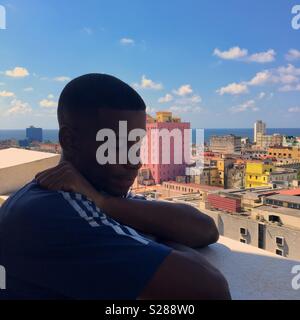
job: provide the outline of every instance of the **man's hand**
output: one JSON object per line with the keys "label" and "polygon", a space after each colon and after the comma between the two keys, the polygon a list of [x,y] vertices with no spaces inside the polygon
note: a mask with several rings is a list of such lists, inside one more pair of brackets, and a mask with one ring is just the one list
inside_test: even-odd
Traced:
{"label": "man's hand", "polygon": [[79,193],[83,195],[92,200],[94,199],[97,192],[93,187],[80,173],[71,163],[65,161],[54,167],[44,171],[37,174],[35,178],[38,183],[44,188],[50,190],[61,190],[69,192],[74,192]]}

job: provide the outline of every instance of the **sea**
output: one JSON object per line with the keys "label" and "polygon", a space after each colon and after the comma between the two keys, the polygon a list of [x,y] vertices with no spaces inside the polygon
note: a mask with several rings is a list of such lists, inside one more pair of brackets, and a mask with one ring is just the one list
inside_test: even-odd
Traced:
{"label": "sea", "polygon": [[[204,129],[204,136],[205,142],[209,142],[210,137],[215,135],[220,136],[225,135],[232,134],[243,137],[248,137],[252,142],[253,138],[253,128],[245,128],[231,129],[227,128],[222,129],[222,128],[213,129]],[[0,140],[4,140],[11,139],[21,140],[26,138],[26,130],[0,130]],[[300,128],[267,128],[267,134],[273,134],[277,133],[283,135],[291,136],[295,136],[300,137]],[[50,141],[55,143],[58,142],[58,129],[43,129],[43,138],[45,142]],[[194,143],[196,129],[193,129],[192,137]]]}

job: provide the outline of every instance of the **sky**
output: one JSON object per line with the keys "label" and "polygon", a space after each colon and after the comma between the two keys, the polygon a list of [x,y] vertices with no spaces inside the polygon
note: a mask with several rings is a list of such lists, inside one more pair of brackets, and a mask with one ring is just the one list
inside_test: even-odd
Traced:
{"label": "sky", "polygon": [[52,129],[58,128],[56,110],[60,92],[71,79],[86,73],[95,72],[112,74],[133,86],[145,100],[149,113],[153,114],[157,111],[169,110],[196,128],[250,128],[257,119],[261,119],[267,123],[268,127],[299,128],[300,110],[300,30],[293,29],[291,21],[298,18],[292,12],[293,5],[300,4],[300,0],[200,0],[72,0],[53,0],[49,1],[31,0],[0,0],[6,12],[6,29],[0,29],[0,129],[22,129],[31,125]]}

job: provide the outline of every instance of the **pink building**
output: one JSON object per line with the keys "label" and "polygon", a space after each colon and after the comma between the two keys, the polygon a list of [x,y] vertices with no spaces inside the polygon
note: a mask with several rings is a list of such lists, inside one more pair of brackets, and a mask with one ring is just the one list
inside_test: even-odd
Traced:
{"label": "pink building", "polygon": [[147,168],[150,170],[152,178],[157,185],[164,181],[175,180],[176,176],[181,176],[185,175],[186,164],[189,160],[190,136],[190,123],[185,123],[181,122],[180,118],[172,117],[172,112],[158,112],[155,120],[150,116],[147,117],[147,147],[145,151],[143,168]]}

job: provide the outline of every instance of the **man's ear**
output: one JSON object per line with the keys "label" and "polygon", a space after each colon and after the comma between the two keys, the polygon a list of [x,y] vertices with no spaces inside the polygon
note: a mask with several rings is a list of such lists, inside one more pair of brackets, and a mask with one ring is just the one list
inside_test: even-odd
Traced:
{"label": "man's ear", "polygon": [[59,138],[60,144],[63,150],[64,157],[66,157],[66,159],[76,161],[76,159],[79,154],[78,155],[79,149],[78,142],[76,138],[76,134],[75,130],[67,126],[62,126],[59,131]]}

